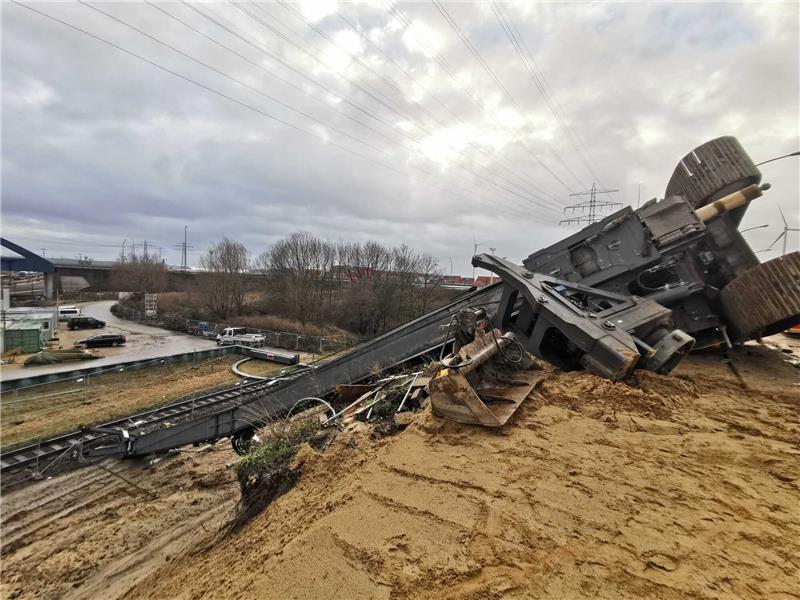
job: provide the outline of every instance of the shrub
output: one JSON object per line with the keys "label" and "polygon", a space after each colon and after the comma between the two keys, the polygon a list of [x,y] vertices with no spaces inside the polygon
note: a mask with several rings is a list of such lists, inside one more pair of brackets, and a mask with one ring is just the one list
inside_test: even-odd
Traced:
{"label": "shrub", "polygon": [[268,475],[288,466],[301,444],[310,439],[319,429],[319,423],[315,420],[305,420],[294,423],[276,424],[269,429],[269,437],[261,444],[256,446],[236,463],[235,469],[240,481],[254,477],[262,477]]}

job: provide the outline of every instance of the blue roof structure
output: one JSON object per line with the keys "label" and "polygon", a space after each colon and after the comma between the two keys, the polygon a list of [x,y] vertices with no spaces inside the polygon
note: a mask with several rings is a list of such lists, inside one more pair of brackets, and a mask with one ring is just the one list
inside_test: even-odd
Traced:
{"label": "blue roof structure", "polygon": [[4,256],[0,257],[0,270],[5,272],[8,271],[28,271],[46,273],[51,273],[55,271],[55,266],[50,262],[37,254],[18,245],[4,238],[0,238],[0,244],[4,247],[18,254],[20,256],[8,257]]}

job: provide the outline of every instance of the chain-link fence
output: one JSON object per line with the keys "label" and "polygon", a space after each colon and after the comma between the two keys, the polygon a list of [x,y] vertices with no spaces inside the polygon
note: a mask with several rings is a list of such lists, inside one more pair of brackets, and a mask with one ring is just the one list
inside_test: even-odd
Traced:
{"label": "chain-link fence", "polygon": [[[337,351],[352,345],[356,340],[344,335],[320,336],[243,327],[248,333],[265,335],[264,346],[323,354]],[[218,333],[227,327],[236,326],[235,323],[222,323],[189,319],[179,315],[160,315],[154,319],[145,319],[144,310],[138,310],[122,304],[115,304],[110,310],[115,316],[131,320],[145,322],[168,329],[214,339]]]}

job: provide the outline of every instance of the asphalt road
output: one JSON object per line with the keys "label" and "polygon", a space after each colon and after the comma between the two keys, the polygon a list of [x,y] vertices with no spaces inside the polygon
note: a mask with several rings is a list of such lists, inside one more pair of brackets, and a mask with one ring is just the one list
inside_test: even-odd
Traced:
{"label": "asphalt road", "polygon": [[70,362],[61,364],[24,367],[17,365],[4,366],[0,378],[5,381],[43,374],[71,371],[84,366],[100,366],[126,360],[143,360],[216,347],[215,341],[146,325],[115,317],[109,310],[116,301],[101,301],[81,304],[82,314],[100,319],[106,323],[106,328],[71,331],[67,330],[65,321],[59,324],[59,341],[62,348],[73,347],[75,341],[100,333],[122,333],[127,338],[126,345],[115,348],[97,348],[91,350],[103,357],[97,360]]}

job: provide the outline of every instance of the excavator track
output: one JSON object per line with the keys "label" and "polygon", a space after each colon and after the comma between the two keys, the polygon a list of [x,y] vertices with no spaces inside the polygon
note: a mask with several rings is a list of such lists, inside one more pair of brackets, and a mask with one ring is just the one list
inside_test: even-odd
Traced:
{"label": "excavator track", "polygon": [[709,141],[696,148],[682,159],[676,167],[666,188],[665,197],[676,195],[683,196],[695,210],[730,193],[761,181],[761,173],[735,137],[727,136]]}
{"label": "excavator track", "polygon": [[740,342],[774,334],[785,330],[800,322],[800,252],[793,252],[751,268],[724,287],[720,295],[721,305],[727,320],[731,339]]}

